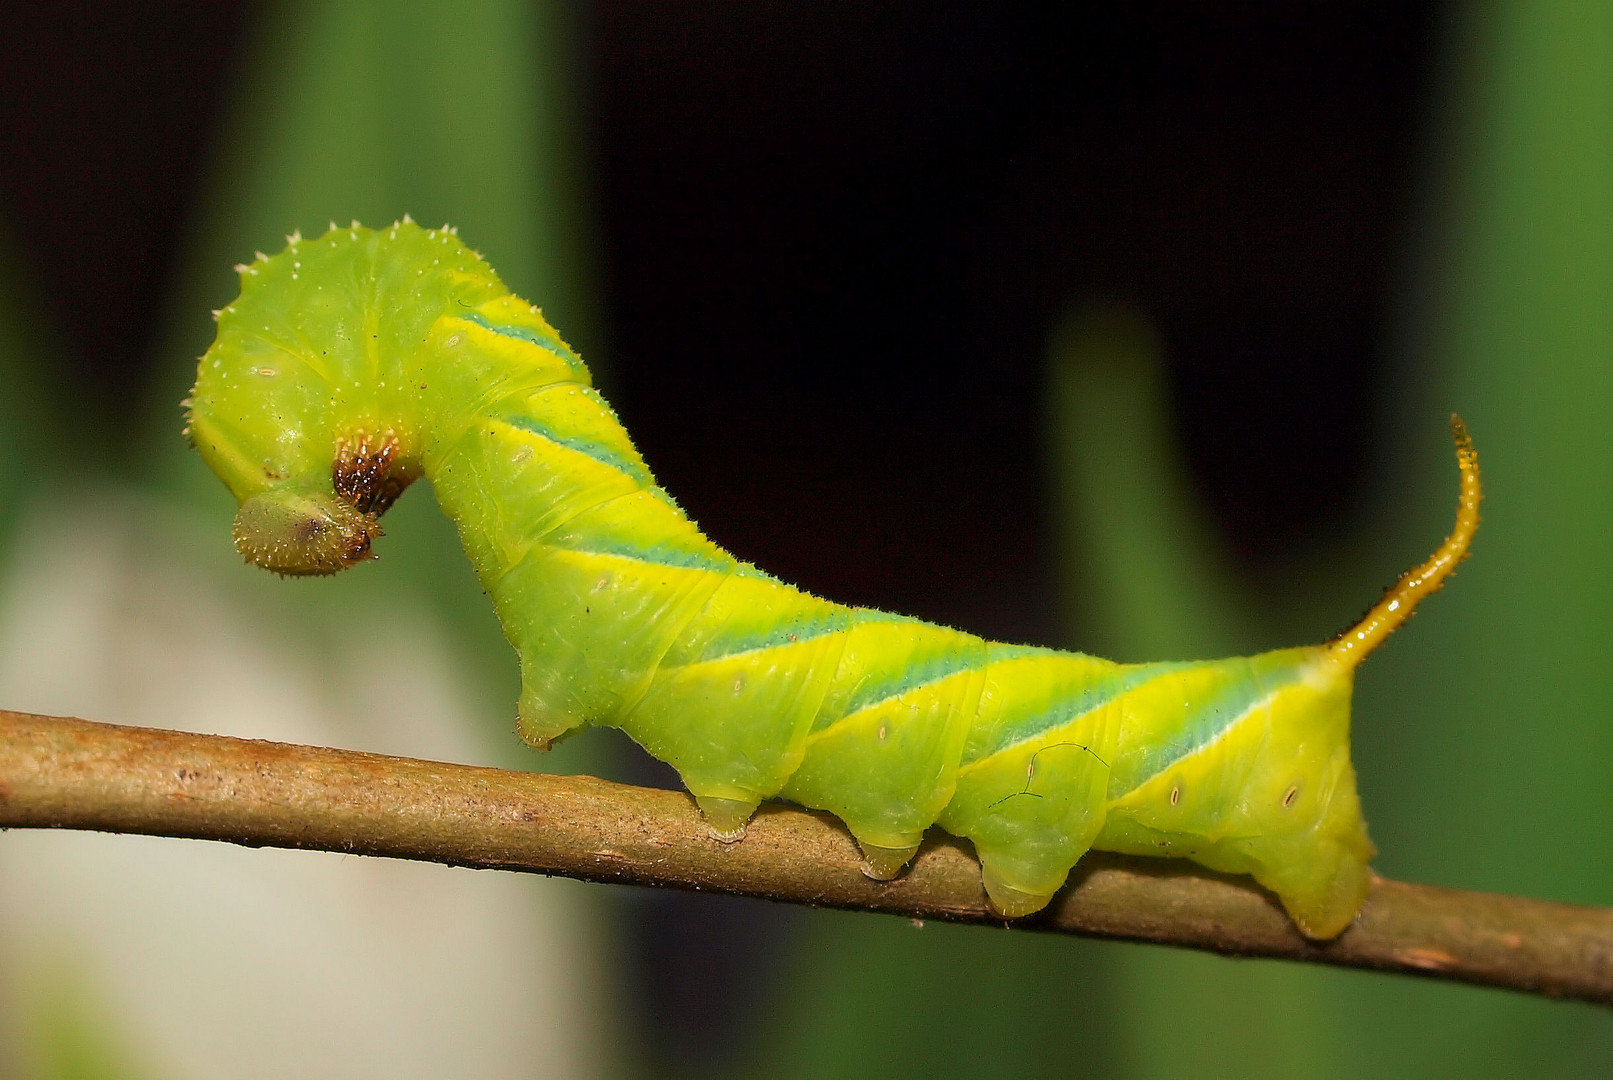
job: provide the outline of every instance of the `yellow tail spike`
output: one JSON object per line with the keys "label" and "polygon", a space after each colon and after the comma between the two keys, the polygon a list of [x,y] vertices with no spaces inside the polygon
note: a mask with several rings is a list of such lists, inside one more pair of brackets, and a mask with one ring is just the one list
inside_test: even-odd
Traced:
{"label": "yellow tail spike", "polygon": [[1329,644],[1329,653],[1340,662],[1353,668],[1410,617],[1419,603],[1428,595],[1438,590],[1468,553],[1469,545],[1478,525],[1481,487],[1477,454],[1467,430],[1459,416],[1452,414],[1451,423],[1461,475],[1459,503],[1453,531],[1441,546],[1422,564],[1401,577],[1359,623]]}

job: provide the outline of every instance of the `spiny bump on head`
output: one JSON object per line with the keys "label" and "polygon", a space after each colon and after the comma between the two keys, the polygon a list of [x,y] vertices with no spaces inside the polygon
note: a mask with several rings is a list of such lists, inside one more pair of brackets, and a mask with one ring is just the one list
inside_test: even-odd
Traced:
{"label": "spiny bump on head", "polygon": [[332,468],[332,485],[336,495],[360,511],[377,517],[385,512],[417,477],[417,473],[401,460],[400,444],[397,435],[390,429],[375,437],[361,427],[337,441]]}
{"label": "spiny bump on head", "polygon": [[187,443],[194,448],[195,444],[192,428],[194,417],[194,396],[196,391],[194,385],[189,393],[179,404],[183,414],[184,422],[181,432],[182,437],[186,439]]}

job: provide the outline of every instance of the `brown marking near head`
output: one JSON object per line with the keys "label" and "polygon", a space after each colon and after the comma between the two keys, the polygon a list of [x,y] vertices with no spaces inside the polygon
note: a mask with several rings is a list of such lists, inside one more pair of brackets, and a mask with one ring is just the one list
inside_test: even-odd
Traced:
{"label": "brown marking near head", "polygon": [[375,437],[363,429],[357,429],[350,435],[337,440],[332,467],[332,481],[335,494],[363,513],[379,516],[388,509],[416,477],[414,472],[402,463],[397,435],[390,429]]}

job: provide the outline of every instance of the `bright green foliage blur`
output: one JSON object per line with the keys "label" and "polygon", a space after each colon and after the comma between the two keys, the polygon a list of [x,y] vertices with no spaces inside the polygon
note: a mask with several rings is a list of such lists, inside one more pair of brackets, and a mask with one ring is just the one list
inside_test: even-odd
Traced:
{"label": "bright green foliage blur", "polygon": [[[1424,556],[1448,528],[1458,479],[1442,420],[1454,408],[1468,420],[1480,448],[1486,483],[1485,519],[1470,563],[1358,676],[1355,759],[1384,874],[1414,880],[1606,905],[1613,897],[1613,787],[1606,782],[1613,751],[1608,668],[1597,655],[1613,615],[1613,450],[1599,416],[1613,404],[1613,109],[1613,9],[1593,4],[1552,6],[1517,3],[1486,6],[1455,25],[1444,106],[1448,157],[1426,182],[1434,236],[1412,283],[1418,306],[1380,425],[1384,454],[1373,489],[1374,517],[1336,567],[1337,582],[1316,582],[1311,593],[1332,603],[1346,581],[1360,583],[1354,606],[1326,606],[1295,591],[1246,600],[1219,625],[1252,627],[1260,647],[1278,643],[1252,614],[1283,607],[1282,630],[1292,632],[1294,608],[1307,608],[1316,634],[1326,634],[1375,598],[1375,585]],[[1592,1008],[1436,983],[1133,948],[1121,955],[1112,999],[1129,1074],[1148,1077],[1603,1076],[1613,1058],[1613,1024]],[[1108,581],[1141,580],[1141,558],[1182,531],[1124,544],[1154,492],[1065,514],[1086,522],[1081,549],[1102,551],[1101,568],[1133,551],[1139,564]],[[1184,622],[1225,590],[1203,558],[1182,548],[1162,558]],[[1137,608],[1104,627],[1121,648],[1159,648],[1169,602],[1136,586]],[[1110,445],[1071,455],[1078,472],[1104,460]],[[1063,402],[1067,430],[1089,403],[1072,395]],[[1229,635],[1215,644],[1185,637],[1179,644],[1245,647]],[[1132,377],[1143,384],[1155,378],[1141,363]],[[1153,512],[1164,528],[1179,508]]]}
{"label": "bright green foliage blur", "polygon": [[[1128,659],[1215,655],[1321,639],[1359,613],[1394,574],[1423,558],[1449,529],[1458,480],[1444,416],[1461,411],[1478,440],[1488,494],[1474,558],[1358,676],[1355,760],[1384,875],[1601,905],[1613,902],[1612,666],[1600,661],[1613,613],[1613,457],[1605,416],[1613,403],[1613,6],[1588,2],[1546,6],[1516,0],[1464,9],[1451,25],[1437,165],[1424,180],[1433,239],[1407,277],[1408,304],[1374,466],[1372,519],[1311,554],[1317,568],[1281,573],[1258,594],[1236,581],[1191,498],[1171,437],[1157,342],[1141,311],[1079,306],[1053,333],[1048,438],[1074,645]],[[1097,1076],[1150,1078],[1601,1077],[1613,1061],[1613,1022],[1594,1008],[1434,982],[1178,952],[820,915],[789,987],[769,1062],[780,1076]]]}
{"label": "bright green foliage blur", "polygon": [[141,1065],[138,1052],[130,1049],[128,1034],[115,1009],[97,998],[94,988],[62,971],[32,1000],[25,1002],[21,1028],[29,1037],[28,1044],[20,1048],[20,1056],[31,1080],[145,1080],[152,1074]]}

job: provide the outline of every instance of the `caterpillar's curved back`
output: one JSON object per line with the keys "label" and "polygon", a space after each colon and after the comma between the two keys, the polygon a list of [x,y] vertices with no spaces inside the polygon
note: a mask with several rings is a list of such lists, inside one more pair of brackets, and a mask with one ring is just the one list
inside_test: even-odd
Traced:
{"label": "caterpillar's curved back", "polygon": [[710,543],[659,486],[576,356],[534,307],[514,296],[450,230],[425,230],[406,220],[382,230],[337,229],[241,267],[242,295],[218,314],[218,338],[202,359],[188,411],[190,438],[240,502],[234,540],[248,560],[285,574],[331,573],[369,558],[381,515],[416,476],[426,475],[458,531],[521,661],[520,732],[540,747],[585,724],[618,726],[679,772],[718,836],[736,839],[760,800],[777,796],[836,813],[859,841],[873,877],[899,874],[932,823],[974,841],[991,904],[1008,917],[1040,910],[1088,848],[1188,857],[1214,869],[1251,875],[1277,893],[1305,934],[1332,937],[1352,919],[1366,895],[1372,851],[1360,813],[1348,741],[1352,670],[1462,559],[1476,523],[1480,481],[1471,443],[1455,421],[1463,485],[1456,530],[1428,562],[1401,580],[1358,627],[1329,644],[1217,661],[1118,664],[1086,655],[998,643],[892,614],[823,601],[784,584]]}

